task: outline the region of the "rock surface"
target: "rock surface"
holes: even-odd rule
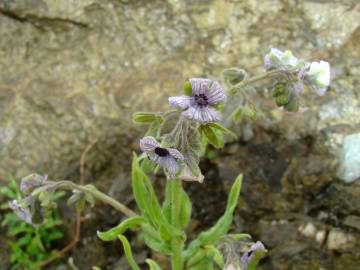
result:
[[[318,1],[268,0],[223,1],[219,0],[178,1],[72,0],[55,1],[51,0],[0,0],[0,178],[5,179],[8,173],[20,177],[34,172],[50,174],[50,178],[78,178],[79,160],[86,147],[96,141],[86,160],[87,180],[95,182],[102,189],[110,192],[127,182],[131,152],[137,149],[137,141],[141,128],[133,125],[131,115],[136,111],[167,109],[167,95],[180,93],[183,80],[191,76],[205,76],[219,80],[223,67],[238,66],[253,73],[262,72],[262,55],[271,46],[292,50],[296,56],[306,59],[326,59],[332,64],[332,84],[327,96],[315,99],[309,95],[309,110],[301,114],[284,113],[265,102],[270,109],[265,116],[254,123],[244,122],[240,127],[246,139],[239,146],[229,145],[230,156],[239,151],[245,151],[236,162],[219,162],[220,177],[228,180],[240,171],[255,181],[244,186],[246,206],[237,217],[243,228],[275,243],[270,243],[274,260],[269,264],[276,269],[290,269],[291,265],[303,263],[297,269],[350,269],[352,261],[360,258],[358,253],[346,253],[337,256],[334,265],[323,260],[323,255],[333,259],[332,254],[318,246],[309,248],[313,242],[296,242],[299,238],[287,240],[288,246],[282,244],[287,234],[297,236],[298,227],[307,222],[300,218],[282,218],[292,211],[336,228],[343,225],[344,217],[359,214],[359,188],[335,182],[345,136],[355,133],[359,129],[360,109],[360,20],[360,6],[357,0]],[[268,220],[274,227],[273,234],[284,232],[277,240],[266,234]],[[123,194],[114,193],[119,198],[129,191],[122,186]],[[294,261],[292,256],[301,253]],[[257,191],[266,189],[263,195]]]

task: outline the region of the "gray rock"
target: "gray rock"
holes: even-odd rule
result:
[[[360,133],[349,135],[344,138],[343,146],[341,150],[341,156],[340,165],[338,170],[338,174],[339,178],[348,183],[352,182],[360,178]]]

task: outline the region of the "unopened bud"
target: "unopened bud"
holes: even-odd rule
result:
[[[183,85],[183,87],[184,91],[187,96],[192,96],[193,92],[192,94],[192,86],[189,80],[186,80]]]
[[[280,95],[275,98],[276,103],[278,107],[284,106],[285,105],[289,103],[289,99],[288,95],[284,94],[286,95],[282,94],[284,95]]]
[[[245,70],[234,67],[226,69],[223,71],[223,75],[225,79],[226,80],[232,85],[234,85],[240,83],[245,78],[247,73],[246,72]]]
[[[272,91],[272,96],[275,97],[285,94],[287,92],[286,88],[287,84],[283,82],[278,82],[280,83],[276,83]]]
[[[146,112],[138,112],[134,114],[133,119],[135,122],[142,123],[151,123],[156,121],[157,122],[163,122],[163,117],[160,115],[152,113]]]
[[[296,97],[292,97],[294,98],[291,98],[289,102],[285,105],[284,104],[284,109],[290,112],[298,112],[299,110],[299,106],[300,108],[298,100]]]

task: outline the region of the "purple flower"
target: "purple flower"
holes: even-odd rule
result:
[[[9,202],[9,206],[15,213],[18,217],[26,222],[26,223],[31,224],[32,224],[32,216],[29,208],[21,204],[16,200],[12,200],[14,201]]]
[[[141,150],[147,154],[150,159],[158,164],[165,169],[166,169],[170,176],[174,177],[179,170],[179,165],[177,160],[184,160],[184,156],[177,150],[173,148],[165,148],[161,147],[160,143],[156,141],[155,137],[149,136],[140,139],[140,146]]]
[[[251,262],[254,257],[254,254],[258,251],[262,251],[266,252],[265,246],[264,246],[262,242],[258,241],[256,243],[251,246],[249,250],[244,253],[240,259],[241,264],[243,265],[244,269],[247,269],[248,264]]]
[[[192,96],[186,96],[170,97],[169,100],[170,104],[181,109],[185,109],[185,111],[181,114],[188,119],[203,123],[204,122],[212,122],[220,120],[220,116],[218,112],[213,106],[219,103],[226,102],[226,95],[218,82],[203,78],[193,78],[189,80],[192,90]]]

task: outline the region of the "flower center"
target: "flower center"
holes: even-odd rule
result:
[[[169,155],[169,151],[167,149],[159,147],[157,147],[155,148],[155,152],[158,156],[162,157],[166,157],[165,156]]]
[[[208,105],[208,99],[206,95],[204,94],[200,94],[198,95],[194,95],[195,101],[200,107],[204,107]]]

